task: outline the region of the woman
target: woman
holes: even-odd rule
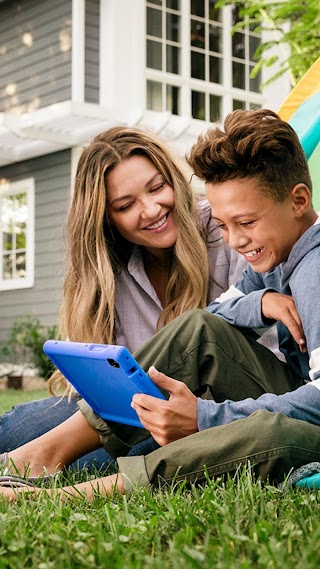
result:
[[[78,165],[73,195],[66,226],[67,248],[67,266],[59,330],[60,336],[75,341],[124,344],[132,352],[144,344],[160,328],[188,309],[205,306],[226,290],[235,279],[243,266],[243,260],[222,241],[220,231],[212,220],[210,206],[206,200],[196,200],[186,178],[166,147],[154,135],[135,128],[115,127],[97,136],[83,152]],[[64,421],[77,410],[77,398],[60,398],[54,397],[19,405],[0,417],[0,453],[12,450],[38,437]],[[110,463],[110,456],[102,449],[84,457],[72,466],[102,469]],[[129,452],[145,454],[158,446],[151,440]],[[57,371],[49,382],[52,394],[65,381]]]

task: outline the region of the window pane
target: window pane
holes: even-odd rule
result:
[[[223,80],[222,79],[222,59],[216,57],[210,56],[210,62],[209,60],[210,66],[210,82],[212,82],[222,84]]]
[[[176,42],[180,42],[180,33],[181,27],[180,20],[180,16],[173,14],[167,13],[166,20],[166,35],[167,39]]]
[[[249,58],[252,62],[254,59],[254,54],[257,49],[260,45],[261,43],[261,39],[258,37],[249,35]]]
[[[238,7],[234,7],[232,10],[232,26],[233,26],[237,23],[241,21],[242,21],[239,16],[239,9]]]
[[[180,113],[180,88],[176,86],[168,85],[167,86],[167,102],[166,107],[168,111],[175,115],[179,115]]]
[[[168,45],[166,49],[166,70],[171,73],[178,74],[179,74],[180,70],[180,48],[173,46]]]
[[[16,249],[25,249],[26,247],[26,224],[24,223],[17,223],[16,226]]]
[[[198,79],[205,80],[205,58],[204,54],[199,53],[191,51],[191,76]]]
[[[222,13],[221,9],[216,8],[217,0],[209,0],[209,19],[212,21],[221,21],[222,17]]]
[[[222,100],[221,97],[214,95],[210,95],[210,121],[213,122],[219,122],[221,118],[222,113],[221,112],[221,104]]]
[[[3,277],[5,280],[12,279],[13,277],[13,255],[11,254],[7,255],[4,255],[3,258]]]
[[[257,110],[261,109],[261,105],[253,103],[250,103],[249,107],[251,111],[252,110]]]
[[[13,231],[9,232],[7,231],[3,231],[3,250],[6,251],[11,251],[13,247],[13,242],[12,244],[13,238]]]
[[[245,36],[243,33],[237,32],[232,37],[232,55],[235,57],[243,59],[245,58]]]
[[[16,272],[15,277],[18,278],[22,278],[26,276],[26,255],[24,251],[23,253],[21,253],[17,254],[16,259]]]
[[[27,205],[27,200],[26,193],[19,193],[21,194],[16,194],[14,197],[15,208],[18,209],[22,208],[22,207]]]
[[[200,48],[205,49],[205,28],[204,23],[195,20],[191,20],[191,45],[195,47],[199,47]]]
[[[240,100],[233,100],[233,110],[241,109],[245,109],[245,102]]]
[[[191,0],[191,14],[202,17],[206,16],[205,15],[205,0]]]
[[[233,62],[232,66],[233,72],[233,87],[235,87],[241,89],[245,89],[245,65],[237,62]]]
[[[216,26],[210,25],[209,28],[209,47],[210,51],[214,51],[220,53],[222,53],[222,29]]]
[[[254,78],[250,78],[249,80],[250,90],[254,92],[260,92],[261,79],[261,75],[260,73]],[[254,66],[249,66],[249,72],[250,74]]]
[[[180,0],[167,0],[167,2],[166,4],[168,8],[176,10],[180,10]]]
[[[192,117],[196,119],[203,120],[205,120],[205,94],[200,92],[192,91]]]
[[[162,38],[162,12],[159,10],[147,7],[147,34],[150,35]]]
[[[159,5],[161,6],[162,4],[162,0],[149,0],[149,3]]]
[[[162,70],[162,44],[158,42],[150,40],[147,40],[147,67],[155,69]]]
[[[162,84],[158,82],[148,81],[147,82],[147,109],[152,110],[158,111],[162,111]]]

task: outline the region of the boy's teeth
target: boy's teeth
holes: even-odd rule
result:
[[[261,251],[261,248],[257,249],[256,249],[247,253],[246,254],[247,257],[255,256],[257,254]]]

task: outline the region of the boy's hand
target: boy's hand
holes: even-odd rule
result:
[[[169,400],[163,400],[144,394],[134,394],[131,405],[136,411],[143,426],[148,430],[159,445],[162,446],[179,439],[185,437],[198,431],[197,420],[197,398],[183,382],[173,379],[158,371],[152,365],[148,372],[149,376],[156,385],[171,394]]]
[[[287,328],[299,346],[301,352],[307,352],[306,341],[301,321],[292,296],[282,294],[275,292],[266,292],[262,298],[262,313],[267,318],[282,322]]]

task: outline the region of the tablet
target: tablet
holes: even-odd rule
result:
[[[132,397],[136,393],[144,393],[161,399],[165,398],[149,377],[142,369],[126,348],[122,346],[84,343],[64,341],[49,340],[44,343],[43,350],[53,363],[99,416],[104,419],[139,427],[143,427],[136,412],[131,406]]]

